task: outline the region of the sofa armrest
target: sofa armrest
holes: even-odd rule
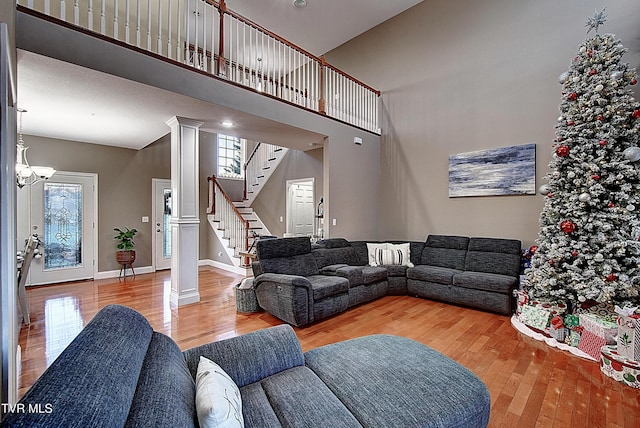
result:
[[[283,371],[293,367],[304,365],[304,357],[297,336],[290,325],[280,325],[236,337],[203,345],[184,351],[184,356],[191,375],[195,377],[200,356],[203,356],[217,363],[229,374],[236,384],[240,387],[259,381],[269,376]]]
[[[261,284],[269,282],[277,285],[303,287],[311,290],[311,284],[309,280],[305,277],[297,275],[284,274],[268,273],[264,273],[254,278],[254,288],[256,288]]]
[[[276,317],[294,326],[302,326],[310,323],[314,321],[313,308],[313,291],[311,282],[305,277],[301,276],[282,274],[265,273],[254,279],[254,286],[258,303],[264,309]]]

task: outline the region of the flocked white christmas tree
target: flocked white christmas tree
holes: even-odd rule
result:
[[[553,155],[546,183],[539,190],[546,198],[540,221],[538,247],[531,259],[531,266],[526,273],[526,288],[533,299],[568,303],[574,307],[581,302],[593,300],[599,303],[640,306],[640,104],[634,99],[631,86],[637,84],[637,73],[621,60],[626,50],[613,34],[598,35],[598,28],[606,20],[603,12],[597,13],[587,21],[587,37],[581,45],[567,72],[561,74],[559,79],[563,87]],[[595,36],[588,37],[590,30],[595,30]]]

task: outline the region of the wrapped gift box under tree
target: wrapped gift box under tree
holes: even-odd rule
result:
[[[617,339],[617,353],[622,356],[631,360],[640,361],[640,314],[635,313],[636,308],[626,308],[622,309],[616,306],[616,311],[619,315],[617,322],[617,330],[618,334]]]
[[[600,368],[603,373],[619,382],[635,388],[640,388],[640,362],[624,357],[618,353],[615,345],[606,345],[601,348],[601,354],[602,358],[600,362]]]
[[[601,359],[601,349],[604,345],[616,343],[617,329],[617,324],[616,320],[609,317],[604,318],[593,314],[579,314],[579,321],[582,328],[582,332],[578,348],[591,356],[597,360]]]

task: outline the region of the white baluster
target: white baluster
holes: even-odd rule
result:
[[[125,7],[125,42],[128,44],[130,41],[130,0],[126,0]]]
[[[114,17],[113,34],[113,38],[117,40],[118,40],[119,35],[118,24],[118,0],[114,0]]]
[[[89,0],[88,9],[88,29],[92,31],[94,26],[93,23],[93,0]]]
[[[105,33],[106,22],[105,11],[105,0],[102,0],[101,5],[100,24],[100,33],[104,35]]]
[[[190,49],[190,30],[191,22],[190,24],[191,9],[190,4],[192,0],[185,0],[185,26],[186,52],[187,56],[185,58],[185,62],[188,64],[193,65],[190,59],[189,53]]]
[[[147,0],[147,20],[146,24],[147,28],[147,50],[150,51],[152,50],[151,46],[152,42],[151,37],[151,0]]]
[[[171,0],[167,0],[167,35],[167,55],[169,59],[172,59],[172,32],[171,34],[172,28],[172,23],[171,4]]]
[[[78,0],[75,0],[74,3],[74,23],[75,25],[79,25],[79,13],[80,15]]]
[[[157,45],[157,54],[162,55],[162,9],[161,11],[162,0],[158,0],[158,11],[157,30],[158,34]]]
[[[141,44],[141,7],[140,0],[137,0],[136,9],[136,47],[140,48]]]
[[[60,5],[60,19],[64,21],[66,18],[66,4],[65,0],[61,0]]]

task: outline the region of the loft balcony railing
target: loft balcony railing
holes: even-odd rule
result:
[[[327,63],[323,57],[317,57],[255,23],[228,9],[224,1],[202,0],[17,0],[18,5],[161,56],[193,67],[261,93],[379,134],[378,108],[379,92]]]

